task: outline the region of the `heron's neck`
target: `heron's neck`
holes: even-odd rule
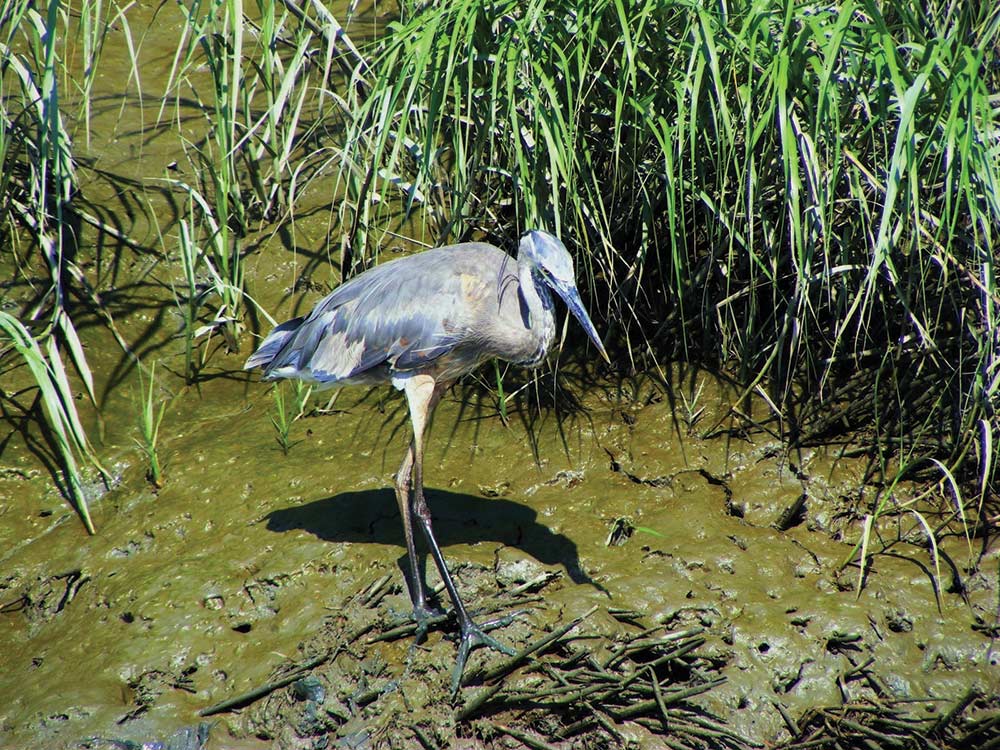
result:
[[[538,348],[529,366],[540,362],[545,356],[555,337],[555,321],[553,300],[548,286],[530,263],[519,262],[518,269],[520,291],[528,313],[528,328],[537,340]]]

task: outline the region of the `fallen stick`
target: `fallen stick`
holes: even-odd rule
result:
[[[342,645],[338,645],[311,659],[305,663],[295,668],[292,672],[285,676],[241,694],[225,700],[201,710],[198,715],[204,717],[244,707],[294,682],[299,678],[317,667],[334,659],[342,651]],[[359,628],[345,638],[343,643],[350,643],[358,639],[374,626],[370,624]]]
[[[306,673],[325,662],[332,657],[333,651],[313,659],[297,668],[293,672],[278,680],[266,684],[208,707],[198,712],[199,716],[205,717],[243,707],[261,698],[294,682]]]

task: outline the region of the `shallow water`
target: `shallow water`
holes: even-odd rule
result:
[[[935,567],[914,518],[904,513],[881,529],[883,539],[908,538],[876,556],[859,596],[856,566],[840,567],[860,534],[856,497],[865,462],[838,457],[835,446],[787,455],[779,442],[735,431],[708,439],[698,435],[725,417],[736,394],[723,379],[676,365],[667,384],[646,376],[620,380],[608,371],[595,378],[564,362],[559,378],[570,390],[553,394],[551,377],[541,378],[536,399],[520,398],[505,425],[489,392],[470,379],[450,392],[436,413],[426,459],[426,476],[438,537],[472,607],[503,600],[504,589],[545,569],[561,575],[505,637],[528,640],[598,605],[584,627],[610,638],[630,629],[608,609],[633,609],[646,625],[705,628],[705,656],[716,661],[728,681],[699,699],[738,733],[763,742],[783,737],[777,702],[796,718],[809,709],[871,694],[872,684],[850,677],[868,658],[889,696],[916,701],[914,711],[943,713],[975,683],[994,696],[1000,689],[995,648],[998,555],[995,542],[953,534],[940,540],[942,586],[935,590]],[[38,430],[13,411],[4,416],[0,457],[0,747],[70,747],[83,738],[162,739],[199,721],[197,711],[265,683],[354,593],[385,575],[395,588],[380,606],[380,617],[408,611],[400,567],[406,556],[391,482],[410,435],[401,395],[387,389],[344,391],[329,414],[296,421],[287,456],[276,443],[270,388],[240,370],[252,340],[237,354],[214,342],[197,385],[184,386],[179,316],[170,284],[180,278],[177,264],[140,251],[84,246],[85,268],[104,296],[120,330],[146,363],[157,360],[159,396],[167,405],[159,443],[165,486],[152,489],[136,444],[140,392],[134,366],[97,319],[77,317],[97,381],[99,410],[79,400],[101,455],[118,480],[109,492],[94,481],[91,509],[99,534],[91,538],[52,483],[51,454]],[[151,128],[151,108],[110,98],[123,84],[106,78],[109,102],[93,121],[93,165],[116,176],[85,171],[84,195],[133,238],[171,255],[179,207],[152,178],[181,156],[168,127]],[[291,232],[248,237],[247,283],[262,305],[280,319],[303,311],[340,277],[325,253],[330,214],[305,212]],[[410,654],[408,641],[371,647],[392,674],[406,674],[415,710],[440,699],[448,679],[454,644],[433,633],[425,648]],[[164,5],[143,45],[143,86],[155,91],[180,20]],[[238,717],[228,716],[212,735],[221,747],[254,747]],[[802,519],[783,532],[774,527],[782,513],[805,493]],[[23,371],[4,373],[6,394],[27,385]],[[29,292],[16,284],[4,300],[15,304]],[[106,71],[123,51],[107,47]],[[411,673],[409,664],[425,658],[428,669]],[[473,664],[498,658],[476,652]],[[534,401],[556,402],[538,413]],[[140,181],[123,191],[121,178]]]

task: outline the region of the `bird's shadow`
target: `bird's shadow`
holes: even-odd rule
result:
[[[515,547],[529,554],[544,565],[562,565],[571,580],[579,584],[588,584],[603,591],[602,587],[581,569],[575,543],[538,522],[536,511],[524,505],[507,499],[489,499],[441,490],[426,490],[426,498],[432,511],[435,536],[447,556],[449,545],[492,542]],[[393,490],[380,489],[344,493],[331,497],[274,511],[266,516],[268,530],[279,532],[301,529],[325,541],[340,542],[396,544],[405,549],[397,564],[405,571],[408,567],[402,524]],[[419,531],[415,528],[418,551],[422,547]]]

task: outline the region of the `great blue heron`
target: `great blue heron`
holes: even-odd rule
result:
[[[460,630],[460,640],[451,689],[456,692],[470,650],[481,645],[512,653],[473,622],[462,602],[433,533],[431,516],[423,492],[424,437],[428,421],[442,394],[459,378],[493,357],[531,368],[542,363],[555,338],[556,325],[550,288],[565,302],[605,360],[609,358],[576,290],[572,258],[559,238],[543,231],[527,231],[520,239],[517,261],[491,244],[467,243],[438,248],[381,264],[344,283],[317,304],[309,314],[278,325],[245,364],[245,369],[264,367],[264,379],[297,378],[323,388],[345,385],[390,382],[405,393],[414,434],[395,479],[396,498],[402,518],[409,562],[407,581],[420,641],[431,615],[417,561],[411,518],[415,515],[452,601]]]

